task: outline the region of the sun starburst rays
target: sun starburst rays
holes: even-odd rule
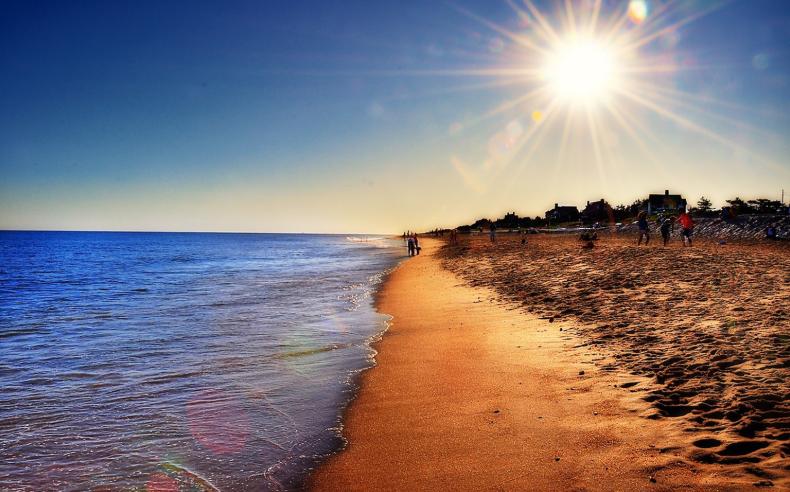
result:
[[[524,80],[524,93],[500,103],[464,124],[461,132],[495,117],[502,117],[511,124],[525,119],[531,108],[543,108],[540,119],[530,122],[531,126],[508,141],[506,157],[488,157],[475,178],[477,192],[496,182],[496,177],[507,170],[515,177],[525,168],[549,132],[557,130],[558,144],[552,150],[556,156],[555,172],[563,165],[569,146],[586,140],[591,148],[591,157],[602,188],[606,188],[612,160],[616,160],[604,142],[604,136],[613,134],[630,142],[652,162],[657,163],[657,148],[661,143],[648,125],[633,114],[647,112],[718,145],[743,152],[754,153],[727,138],[704,122],[716,121],[731,128],[759,131],[742,122],[717,112],[714,107],[734,109],[732,103],[707,95],[695,100],[695,94],[677,89],[672,78],[685,73],[716,68],[711,64],[690,63],[675,50],[673,43],[666,43],[679,29],[719,9],[732,0],[716,0],[706,8],[682,16],[674,0],[659,4],[652,12],[648,0],[624,1],[620,10],[604,11],[602,0],[563,1],[553,14],[542,12],[532,0],[505,0],[521,26],[516,31],[457,6],[459,12],[513,43],[507,57],[512,63],[493,69],[470,69],[469,74],[479,76],[516,76]],[[755,156],[758,161],[771,165],[767,160]],[[471,174],[467,169],[464,179],[468,181]]]

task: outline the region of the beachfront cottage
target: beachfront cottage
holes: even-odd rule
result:
[[[591,224],[597,222],[615,222],[612,207],[603,199],[592,202],[588,201],[586,206],[581,213],[581,219],[584,224]]]
[[[561,206],[555,202],[555,206],[553,209],[546,211],[545,218],[553,223],[570,222],[578,221],[580,216],[578,208],[575,206]]]
[[[669,194],[669,190],[665,190],[665,194],[650,194],[647,201],[647,210],[648,214],[655,214],[665,212],[677,212],[686,210],[687,202],[680,194],[674,195]]]

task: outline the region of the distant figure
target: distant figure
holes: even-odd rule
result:
[[[684,211],[679,215],[678,220],[681,226],[681,235],[683,242],[684,246],[692,246],[692,235],[694,226],[694,222],[691,216],[688,212]]]
[[[776,227],[773,225],[769,225],[766,229],[766,239],[772,240],[776,240],[777,238],[777,234]]]
[[[586,231],[580,234],[579,240],[583,242],[582,249],[592,249],[594,246],[594,241],[598,240],[597,232],[591,231]]]
[[[494,224],[492,222],[490,225],[490,240],[492,243],[496,242],[496,228]]]
[[[637,244],[638,246],[641,245],[644,236],[645,241],[645,245],[649,244],[650,238],[649,226],[647,218],[647,212],[643,211],[639,213],[637,218],[638,220],[639,236]]]
[[[660,225],[660,230],[663,241],[663,246],[667,246],[670,238],[671,230],[673,225],[674,217],[668,217],[664,218]]]
[[[521,244],[524,245],[527,243],[527,239],[526,232],[527,231],[523,230],[521,232],[520,230],[521,240]]]
[[[407,240],[408,257],[409,256],[414,256],[415,252],[415,246],[414,239],[410,236]]]
[[[456,229],[452,229],[449,233],[449,242],[452,246],[453,245],[457,244],[457,231]]]
[[[419,242],[417,234],[415,232],[414,236],[413,234],[414,248],[416,255],[419,255],[420,253],[421,247],[419,246]]]

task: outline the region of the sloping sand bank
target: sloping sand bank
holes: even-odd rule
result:
[[[535,314],[575,322],[586,343],[607,351],[613,359],[602,364],[603,369],[626,370],[649,378],[644,397],[654,408],[651,418],[675,421],[684,428],[687,454],[694,462],[727,464],[731,472],[786,485],[790,482],[790,251],[787,242],[720,245],[698,240],[693,248],[683,248],[677,240],[664,247],[655,239],[649,246],[636,247],[636,236],[602,238],[593,250],[582,250],[576,237],[534,236],[523,246],[518,237],[503,235],[494,246],[485,237],[465,238],[458,247],[446,248],[444,265],[473,284],[493,287],[504,301],[524,306]]]
[[[571,326],[539,319],[511,306],[495,302],[492,290],[470,287],[444,268],[435,254],[438,243],[426,239],[422,255],[404,263],[386,282],[378,298],[378,310],[395,316],[391,327],[378,345],[377,366],[363,375],[360,393],[347,412],[344,434],[350,442],[347,449],[331,458],[311,476],[310,486],[317,490],[666,490],[680,487],[686,490],[733,490],[750,486],[755,477],[729,477],[720,465],[689,464],[673,443],[682,442],[682,431],[669,422],[649,420],[638,416],[650,409],[631,384],[641,379],[614,371],[600,371],[593,362],[601,357],[568,330]]]

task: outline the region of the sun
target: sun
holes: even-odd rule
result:
[[[636,151],[658,169],[664,164],[664,141],[651,129],[654,117],[753,159],[773,170],[782,166],[710,127],[709,122],[740,133],[745,127],[759,133],[763,131],[727,114],[731,111],[754,109],[708,95],[707,90],[691,92],[682,88],[684,77],[705,74],[709,67],[698,62],[695,54],[681,51],[681,28],[725,6],[730,0],[706,0],[700,8],[669,0],[590,0],[543,2],[535,0],[504,0],[516,15],[505,24],[500,24],[460,7],[455,9],[489,30],[491,37],[484,53],[473,53],[475,63],[485,59],[485,66],[429,71],[431,75],[472,77],[490,80],[445,89],[452,92],[512,88],[514,95],[481,113],[451,124],[448,130],[453,135],[469,134],[471,128],[500,116],[505,122],[489,136],[486,155],[477,167],[471,167],[455,156],[451,159],[453,166],[470,189],[484,193],[505,172],[511,177],[502,196],[512,193],[522,181],[514,178],[542,160],[550,160],[554,151],[557,177],[565,164],[594,165],[602,186],[607,187],[616,165],[621,169],[628,165],[621,150]],[[556,6],[544,13],[536,3]],[[475,31],[474,42],[486,39]],[[544,144],[545,139],[554,139],[551,145]],[[771,138],[781,139],[780,135],[771,133]]]
[[[616,82],[617,61],[614,50],[606,46],[597,40],[589,39],[574,39],[560,43],[547,55],[543,73],[543,78],[559,99],[574,103],[593,104],[605,98],[611,91]]]

